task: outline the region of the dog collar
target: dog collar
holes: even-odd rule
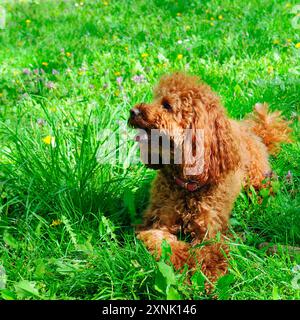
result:
[[[174,177],[174,180],[177,185],[185,189],[190,192],[193,192],[197,190],[201,187],[197,182],[189,180],[187,181],[181,179],[177,177]]]

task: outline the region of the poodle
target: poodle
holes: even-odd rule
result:
[[[159,170],[152,186],[150,202],[144,214],[144,221],[137,231],[139,239],[143,241],[148,250],[159,259],[161,254],[161,245],[164,240],[168,242],[171,248],[170,260],[176,269],[182,269],[186,264],[192,271],[199,267],[210,283],[214,283],[218,278],[227,272],[229,250],[226,245],[225,240],[231,209],[242,187],[251,185],[257,189],[263,187],[263,181],[270,172],[269,155],[278,152],[280,142],[290,142],[290,132],[289,123],[281,118],[280,111],[270,113],[266,104],[256,104],[253,113],[244,120],[238,121],[229,118],[217,95],[196,77],[180,73],[163,76],[154,92],[154,100],[150,103],[140,103],[130,110],[129,125],[146,133],[146,140],[141,134],[135,138],[140,144],[145,143],[151,153],[151,130],[167,133],[171,141],[170,154],[170,163],[162,163],[162,147],[157,148],[160,160],[156,163],[146,163],[148,167]],[[183,155],[181,163],[174,162],[174,151],[183,144],[183,133],[187,128],[192,134],[190,151],[194,154],[198,145],[203,150],[200,157],[194,157],[194,164],[185,160],[189,157]],[[200,172],[191,173],[187,168],[197,166],[197,162],[203,162]],[[196,129],[203,131],[202,139],[195,135]],[[180,235],[185,235],[184,240],[180,240]]]

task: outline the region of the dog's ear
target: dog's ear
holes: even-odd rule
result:
[[[193,136],[192,141],[192,149],[187,155],[194,160],[194,171],[197,170],[197,174],[190,174],[191,170],[191,166],[184,161],[183,168],[183,174],[194,180],[198,180],[200,184],[211,183],[217,183],[223,175],[232,170],[236,169],[240,161],[238,146],[237,142],[233,134],[230,122],[226,114],[217,97],[211,95],[207,102],[200,99],[193,101],[194,117],[191,123],[192,132]]]
[[[205,160],[205,166],[207,173],[209,182],[217,182],[222,175],[232,170],[236,169],[240,162],[240,158],[239,154],[238,145],[233,133],[230,121],[226,115],[224,110],[220,105],[216,105],[207,109],[207,124],[205,124],[204,135],[206,149]]]

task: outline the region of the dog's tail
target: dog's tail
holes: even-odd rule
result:
[[[257,103],[254,108],[253,113],[249,116],[248,121],[253,132],[260,137],[261,137],[264,143],[267,147],[270,154],[276,154],[280,149],[280,143],[291,143],[291,129],[289,126],[290,121],[284,120],[282,116],[280,111],[270,112],[269,113],[268,106],[266,103],[261,104]]]

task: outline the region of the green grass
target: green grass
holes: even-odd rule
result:
[[[299,188],[300,172],[299,115],[300,103],[299,66],[300,50],[296,45],[300,40],[299,29],[293,28],[291,11],[296,2],[264,0],[238,1],[233,6],[230,0],[214,1],[83,1],[83,6],[73,1],[4,1],[2,5],[6,10],[6,28],[0,31],[0,142],[0,263],[6,271],[6,286],[0,292],[3,299],[162,299],[166,298],[209,299],[216,295],[221,299],[300,299],[300,291],[291,285],[296,273],[291,269],[300,263],[300,257],[290,256],[284,248],[271,256],[257,246],[266,241],[280,245],[300,246],[300,199]],[[156,173],[146,169],[140,164],[130,165],[126,161],[112,165],[99,163],[96,158],[97,150],[103,146],[104,138],[97,135],[103,127],[118,131],[118,120],[126,121],[130,107],[137,102],[151,100],[151,89],[161,75],[176,70],[184,70],[200,76],[219,93],[225,106],[232,117],[239,119],[245,116],[256,102],[268,102],[271,108],[281,110],[286,117],[293,120],[294,144],[284,145],[278,157],[270,159],[278,178],[276,194],[260,196],[242,191],[233,210],[231,252],[229,275],[222,279],[212,296],[204,294],[202,274],[196,272],[191,285],[187,285],[183,274],[175,274],[164,262],[156,263],[134,235],[134,224],[138,223],[148,200],[150,183]],[[133,75],[143,75],[147,80],[137,85],[132,79]],[[50,146],[42,140],[49,135],[56,143]],[[117,85],[116,77],[123,77],[122,88]],[[42,68],[44,72],[37,75],[32,70]],[[292,180],[285,179],[289,169],[292,174]],[[53,68],[60,73],[53,74]]]

